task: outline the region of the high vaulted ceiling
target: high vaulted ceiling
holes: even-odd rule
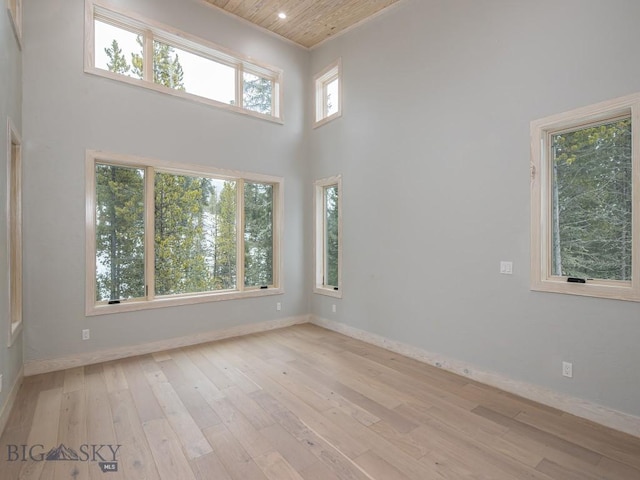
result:
[[[305,47],[310,48],[375,14],[399,0],[205,0],[215,6],[284,37]],[[286,18],[279,18],[280,13],[286,14]]]

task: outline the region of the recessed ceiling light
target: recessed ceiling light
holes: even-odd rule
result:
[[[281,12],[277,14],[280,19],[286,19],[287,17],[286,13],[282,12]]]

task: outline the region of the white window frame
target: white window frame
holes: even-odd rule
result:
[[[7,244],[8,274],[9,296],[8,308],[9,328],[8,345],[11,346],[15,341],[23,327],[23,304],[22,281],[23,276],[22,257],[22,144],[20,135],[10,118],[7,123]]]
[[[342,298],[342,253],[343,249],[342,244],[343,231],[342,218],[342,176],[339,175],[321,179],[314,182],[314,210],[315,214],[314,229],[314,262],[315,268],[314,293],[325,295],[338,298]],[[325,193],[326,187],[337,186],[338,190],[338,281],[337,290],[332,286],[325,285],[326,253],[326,208]]]
[[[225,300],[283,294],[282,259],[283,217],[284,219],[283,202],[284,179],[279,177],[220,169],[199,165],[178,163],[107,152],[87,150],[85,167],[86,197],[86,303],[85,312],[87,316],[124,312]],[[155,256],[153,239],[154,225],[154,218],[153,203],[154,171],[179,175],[202,176],[210,176],[220,179],[234,180],[239,184],[255,182],[273,185],[273,284],[266,287],[262,286],[245,287],[244,282],[244,241],[243,188],[238,188],[237,207],[238,211],[237,232],[238,269],[236,289],[230,290],[196,293],[189,293],[158,297],[154,295],[155,275]],[[146,296],[139,299],[124,300],[116,304],[96,301],[96,185],[95,168],[96,164],[102,164],[145,169],[145,274]]]
[[[342,62],[340,57],[338,59],[326,67],[314,76],[315,110],[314,123],[313,127],[316,128],[342,116],[342,104],[343,100],[342,83]],[[329,116],[327,112],[328,101],[327,86],[336,79],[338,80],[338,110]]]
[[[531,290],[633,301],[640,301],[640,207],[639,203],[640,173],[640,94],[634,94],[537,120],[531,122]],[[579,128],[616,119],[624,116],[630,116],[632,125],[632,258],[631,281],[619,281],[596,279],[589,279],[584,283],[567,282],[567,277],[552,275],[551,257],[552,247],[552,231],[551,227],[552,213],[552,176],[550,144],[552,135],[560,132]]]
[[[22,38],[22,23],[23,11],[22,0],[7,0],[7,9],[18,44],[19,48],[21,48]]]
[[[262,63],[213,43],[166,25],[150,20],[129,12],[125,13],[113,9],[93,0],[86,0],[85,11],[84,72],[135,85],[167,94],[277,123],[283,124],[283,71],[279,68]],[[153,57],[153,40],[156,40],[234,68],[236,72],[236,96],[234,105],[229,104],[183,91],[176,90],[153,82],[153,62],[146,60]],[[143,34],[144,38],[143,50],[144,68],[142,80],[102,69],[95,66],[95,19],[122,28]],[[273,81],[272,102],[272,111],[270,115],[243,108],[243,72],[254,74]]]

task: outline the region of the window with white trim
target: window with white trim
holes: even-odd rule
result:
[[[342,283],[341,279],[342,261],[342,215],[341,210],[342,188],[342,181],[341,176],[336,176],[315,181],[314,207],[315,211],[315,285],[314,292],[335,297],[342,297]]]
[[[22,0],[7,0],[7,9],[9,13],[14,31],[15,34],[18,41],[18,45],[21,45],[22,37]]]
[[[120,13],[106,8],[97,3],[87,1],[88,19],[85,29],[86,40],[85,71],[231,110],[275,121],[281,122],[281,96],[282,70],[261,64],[206,41],[149,20]]]
[[[7,174],[8,209],[7,228],[8,238],[9,280],[9,316],[10,320],[9,337],[9,345],[12,345],[22,328],[22,191],[22,160],[20,135],[9,119],[7,129],[7,159],[8,169]]]
[[[184,165],[99,152],[87,152],[87,314],[97,314],[243,297],[282,293],[279,272],[282,195],[282,178],[256,174],[242,174],[200,166]]]
[[[531,286],[533,290],[640,301],[640,259],[638,255],[640,244],[640,208],[637,204],[638,200],[640,163],[640,133],[638,126],[640,111],[640,94],[636,94],[532,122],[531,243]]]
[[[315,111],[314,128],[322,125],[342,115],[342,91],[341,68],[341,60],[340,58],[320,72],[314,77],[315,99]]]

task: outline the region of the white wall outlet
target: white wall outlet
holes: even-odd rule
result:
[[[282,311],[280,310],[282,309],[281,302],[277,302],[276,306],[276,310],[278,311]]]
[[[0,374],[0,392],[2,392],[3,384],[3,376],[4,375]]]
[[[572,378],[572,363],[562,361],[562,375],[569,378]]]
[[[335,313],[336,313],[337,309],[336,308],[336,304],[333,304],[332,307],[332,312]]]
[[[83,329],[82,332],[82,340],[89,340],[90,338],[90,329]]]
[[[509,275],[513,274],[513,263],[510,261],[501,261],[500,264],[500,273],[502,274]]]

